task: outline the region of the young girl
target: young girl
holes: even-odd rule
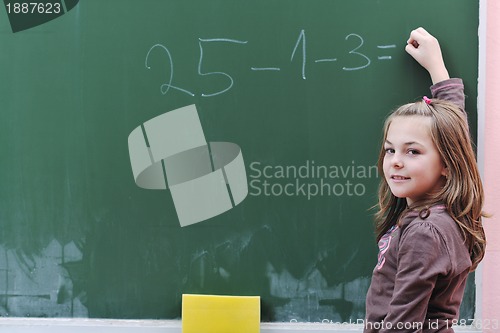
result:
[[[431,88],[432,98],[401,106],[389,116],[385,123],[383,143],[378,163],[380,172],[384,175],[379,190],[379,208],[376,229],[380,251],[366,300],[365,332],[453,332],[452,323],[458,316],[468,274],[475,269],[483,257],[486,243],[482,222],[483,190],[470,137],[464,106],[463,84],[461,79],[450,79],[444,63],[438,41],[421,27],[411,32],[406,51],[429,72],[433,84]]]

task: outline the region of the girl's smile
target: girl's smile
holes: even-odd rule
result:
[[[412,178],[408,177],[397,175],[391,175],[390,178],[392,181],[398,183],[398,182],[402,182],[407,181],[411,179]]]

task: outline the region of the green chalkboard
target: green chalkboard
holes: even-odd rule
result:
[[[373,209],[379,177],[375,168],[383,120],[394,107],[428,94],[430,81],[426,73],[403,50],[410,31],[422,25],[440,39],[450,73],[465,79],[471,128],[476,129],[478,21],[479,1],[463,0],[86,0],[57,2],[63,4],[64,14],[14,32],[6,5],[0,9],[0,316],[180,319],[182,293],[261,295],[263,321],[281,322],[354,321],[364,318],[364,300],[377,254],[373,226]],[[153,166],[156,191],[137,184],[132,165],[154,157],[153,147],[174,147]],[[186,214],[197,213],[204,195],[212,198],[205,210],[224,208],[181,227],[180,206]],[[473,318],[475,290],[471,277],[461,312],[463,318]],[[195,105],[189,119],[173,118],[173,111]],[[208,179],[218,186],[221,178],[229,181],[214,195],[212,185],[194,183]],[[170,127],[163,131],[152,128],[161,120]],[[169,179],[171,165],[181,174],[175,180]],[[192,181],[196,189],[181,187]],[[233,176],[245,182],[232,183]],[[180,198],[182,190],[191,195]]]

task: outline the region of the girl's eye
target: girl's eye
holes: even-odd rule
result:
[[[421,153],[417,150],[415,149],[414,149],[409,149],[408,152],[408,154],[413,155],[417,155]]]
[[[394,154],[395,150],[392,148],[385,148],[385,153],[388,154]]]

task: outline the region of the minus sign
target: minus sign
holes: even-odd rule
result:
[[[338,60],[336,58],[332,58],[330,59],[319,59],[315,61],[316,63],[323,62],[333,62]]]
[[[390,56],[380,56],[379,55],[378,60],[389,60],[393,58]]]
[[[256,71],[278,71],[282,70],[280,68],[272,67],[251,67],[251,70]]]

